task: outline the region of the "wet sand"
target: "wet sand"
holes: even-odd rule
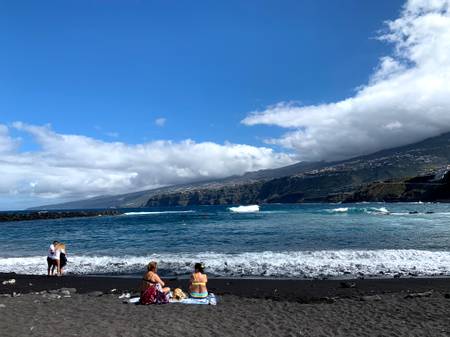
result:
[[[219,297],[218,306],[202,306],[175,304],[152,306],[125,304],[119,297],[122,292],[138,292],[139,279],[104,277],[78,277],[66,276],[62,278],[0,274],[0,336],[40,336],[56,334],[60,336],[434,336],[450,336],[450,279],[439,278],[431,279],[412,279],[328,280],[273,280],[211,279],[210,287]],[[187,281],[173,279],[168,281],[170,286],[185,286]],[[13,278],[17,281],[14,285],[1,285],[2,281]],[[57,290],[62,288],[77,288],[63,291]]]

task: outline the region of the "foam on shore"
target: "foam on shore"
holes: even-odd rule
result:
[[[160,269],[169,271],[177,275],[183,275],[192,271],[193,263],[200,261],[204,262],[207,267],[207,272],[212,275],[231,277],[239,276],[258,277],[305,277],[309,278],[324,277],[337,277],[345,275],[364,276],[393,276],[400,273],[406,275],[423,276],[450,275],[450,252],[440,251],[410,250],[319,250],[321,251],[261,252],[249,252],[232,254],[208,252],[198,253],[171,253],[153,254],[145,256],[69,256],[69,262],[66,270],[71,273],[78,274],[126,274],[142,272],[149,261],[154,260],[158,261]],[[13,272],[27,274],[46,274],[46,264],[45,257],[40,256],[26,257],[0,258],[0,272]]]

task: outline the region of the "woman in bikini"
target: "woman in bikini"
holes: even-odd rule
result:
[[[157,274],[157,262],[150,262],[147,267],[148,271],[144,275],[142,281],[140,301],[141,304],[159,304],[168,303],[169,298],[170,288],[165,286],[165,284]]]
[[[208,281],[207,276],[204,272],[204,267],[202,263],[196,263],[194,267],[195,271],[194,272],[191,276],[189,289],[190,291],[190,296],[193,298],[206,298],[208,295],[208,291],[206,285]]]

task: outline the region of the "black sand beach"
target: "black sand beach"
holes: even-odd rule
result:
[[[210,279],[210,290],[220,296],[218,306],[202,306],[175,304],[156,306],[143,306],[124,303],[119,297],[123,292],[138,293],[139,279],[112,277],[87,277],[67,276],[59,278],[54,277],[1,274],[0,282],[14,277],[16,284],[0,285],[0,330],[2,336],[42,336],[56,333],[60,336],[434,336],[450,336],[450,279],[434,278],[367,279],[363,280],[288,280]],[[168,279],[168,286],[186,288],[187,280]],[[62,287],[70,290],[61,291]]]

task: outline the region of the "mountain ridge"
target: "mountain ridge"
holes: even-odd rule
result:
[[[393,179],[398,181],[424,175],[431,175],[446,169],[450,161],[450,132],[441,135],[410,144],[344,160],[331,162],[302,162],[279,168],[248,172],[243,175],[147,190],[111,196],[102,196],[58,204],[40,206],[31,209],[133,208],[159,206],[176,206],[199,205],[264,203],[282,202],[291,203],[326,201],[345,201],[349,194],[358,190],[369,184]]]

